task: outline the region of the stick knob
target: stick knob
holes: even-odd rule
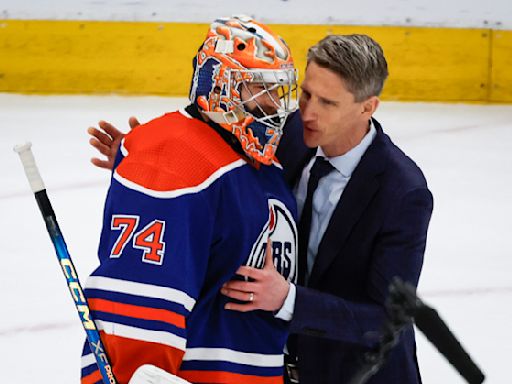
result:
[[[45,186],[35,162],[35,160],[31,148],[32,145],[29,141],[24,144],[15,145],[13,149],[17,152],[23,165],[26,176],[29,182],[31,188],[34,193],[38,192],[45,189]]]

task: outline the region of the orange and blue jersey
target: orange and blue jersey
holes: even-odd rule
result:
[[[253,167],[209,125],[183,111],[167,114],[132,130],[123,140],[113,173],[104,211],[104,219],[99,248],[100,265],[87,280],[85,290],[91,310],[110,358],[116,378],[121,383],[127,383],[135,370],[142,364],[152,364],[195,383],[251,384],[283,383],[283,349],[287,336],[287,324],[269,312],[255,311],[244,313],[224,310],[228,299],[219,292],[222,284],[234,278],[236,270],[243,264],[263,268],[266,243],[270,237],[272,241],[274,264],[279,272],[292,282],[296,277],[295,259],[297,242],[295,201],[283,178],[280,164]],[[82,384],[100,383],[101,379],[88,344],[82,355]]]

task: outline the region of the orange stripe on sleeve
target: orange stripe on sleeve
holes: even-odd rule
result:
[[[283,384],[283,376],[263,376],[247,375],[221,371],[180,371],[178,375],[179,376],[193,383],[204,383],[227,384]]]
[[[146,320],[162,321],[183,329],[185,328],[185,317],[174,312],[168,310],[144,307],[140,306],[120,303],[103,299],[88,299],[88,302],[91,309],[104,312]]]
[[[102,377],[100,372],[99,369],[86,376],[81,378],[81,384],[94,384],[98,382],[98,381],[102,381]]]

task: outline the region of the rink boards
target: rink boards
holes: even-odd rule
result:
[[[190,84],[192,60],[207,31],[207,24],[191,23],[11,20],[0,20],[0,92],[55,94],[93,93],[144,94],[186,96]],[[290,46],[302,76],[308,47],[328,34],[364,33],[374,37],[383,47],[390,66],[390,75],[382,98],[388,100],[461,101],[488,102],[512,102],[512,31],[486,29],[377,26],[357,26],[274,24],[273,29],[283,36]]]

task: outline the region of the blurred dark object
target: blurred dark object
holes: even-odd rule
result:
[[[375,374],[385,362],[390,350],[397,344],[402,328],[414,322],[417,327],[469,384],[481,384],[485,379],[484,374],[472,360],[443,320],[439,316],[436,310],[425,304],[416,294],[415,288],[408,283],[404,282],[396,276],[389,287],[389,294],[386,306],[388,318],[383,327],[380,341],[375,350],[365,353],[362,367],[353,377],[349,384],[364,384]]]

